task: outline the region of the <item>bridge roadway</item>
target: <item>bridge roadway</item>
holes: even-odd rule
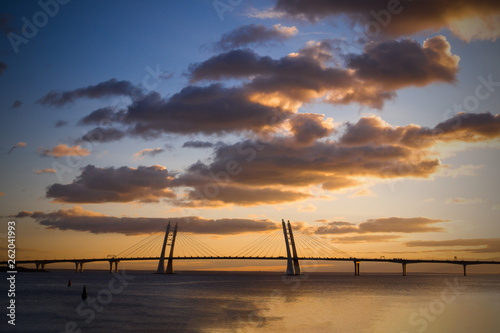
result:
[[[406,275],[406,265],[417,263],[437,263],[462,265],[464,270],[464,275],[466,275],[466,266],[470,265],[487,264],[500,264],[498,261],[470,260],[446,260],[412,259],[394,258],[390,259],[382,258],[356,258],[352,257],[346,258],[341,258],[335,257],[331,258],[325,257],[297,257],[298,260],[323,261],[353,261],[355,268],[355,275],[360,275],[360,262],[389,262],[402,264],[403,271],[403,275]],[[91,262],[104,262],[106,261],[110,263],[110,272],[112,272],[112,265],[115,264],[115,273],[118,269],[118,262],[123,261],[137,261],[160,260],[160,257],[129,257],[119,258],[116,257],[112,258],[100,258],[78,259],[55,259],[33,260],[20,260],[16,261],[16,265],[21,264],[35,264],[38,271],[40,265],[43,271],[46,264],[70,262],[76,264],[76,271],[83,272],[83,264]],[[171,260],[288,260],[285,256],[272,257],[260,256],[213,256],[207,257],[201,256],[173,256]],[[7,265],[9,261],[0,261],[0,265]]]

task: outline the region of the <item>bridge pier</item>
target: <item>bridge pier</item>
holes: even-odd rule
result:
[[[82,273],[83,271],[83,262],[76,261],[74,262],[75,264],[75,272],[78,273],[78,272]]]
[[[35,263],[36,267],[36,271],[40,270],[39,269],[40,263],[37,262]]]
[[[41,271],[44,271],[45,269],[45,265],[47,264],[44,263],[39,264],[41,265]]]
[[[109,261],[110,265],[109,273],[113,273],[113,268],[112,270],[113,264],[114,262],[115,266],[114,273],[117,273],[118,271],[118,264],[119,260],[111,260]]]
[[[463,271],[465,277],[467,274],[466,267],[468,266],[464,264],[463,267]]]
[[[178,228],[178,224],[176,223],[173,234],[171,244],[169,257],[167,265],[166,274],[174,274],[173,265],[173,257],[175,241],[177,233]]]
[[[407,263],[402,263],[403,275],[404,276],[408,275],[407,274]]]
[[[288,227],[291,245],[292,247],[293,259],[294,271],[294,275],[300,275],[301,273],[298,257],[292,229],[290,222],[288,220]]]
[[[162,248],[160,256],[160,259],[158,264],[157,271],[158,274],[162,274],[165,273],[164,260],[165,255],[165,251],[169,235],[170,229],[170,222],[169,220],[166,231]]]
[[[360,274],[360,262],[358,261],[354,261],[355,272],[355,276],[359,276]]]
[[[287,257],[287,266],[286,275],[294,275],[294,271],[291,253],[290,248],[286,226],[284,220],[282,220],[282,225],[286,247]]]

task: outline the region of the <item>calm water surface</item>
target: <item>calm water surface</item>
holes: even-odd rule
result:
[[[471,275],[466,277],[454,275],[373,275],[305,274],[298,277],[287,277],[280,274],[182,273],[171,275],[158,275],[147,272],[130,271],[113,275],[106,272],[85,272],[81,274],[60,271],[45,273],[18,273],[16,284],[16,327],[6,325],[7,319],[4,313],[0,331],[33,332],[158,332],[376,332],[384,333],[402,332],[500,332],[500,275]],[[2,309],[7,306],[5,277],[2,281]],[[85,284],[89,297],[85,303],[80,297]],[[70,278],[73,286],[66,286]]]

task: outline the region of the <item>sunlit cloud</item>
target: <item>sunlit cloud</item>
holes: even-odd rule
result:
[[[451,251],[459,251],[475,253],[496,253],[500,252],[500,238],[482,238],[478,239],[461,239],[443,240],[431,241],[427,240],[406,242],[405,245],[409,247],[430,247],[434,248],[441,247],[447,247]]]
[[[318,227],[312,228],[316,234],[334,234],[357,233],[409,233],[442,232],[446,229],[434,225],[445,222],[449,220],[436,219],[421,217],[406,218],[398,217],[391,217],[389,218],[380,218],[368,220],[357,225],[353,223],[342,221],[336,221],[330,222]]]
[[[153,149],[147,148],[148,149],[144,149],[138,152],[133,155],[134,159],[135,160],[142,159],[145,157],[153,157],[161,153],[165,152],[165,150],[161,148],[157,148]]]
[[[51,168],[48,168],[44,169],[36,170],[35,173],[38,174],[52,173],[56,173],[58,171],[55,169]]]
[[[89,150],[85,148],[81,148],[79,145],[75,146],[69,146],[66,144],[60,144],[50,149],[44,149],[42,147],[39,151],[42,156],[52,156],[58,158],[66,156],[80,156],[82,157],[87,156],[91,153],[90,152]]]
[[[11,147],[9,151],[6,153],[10,154],[14,149],[18,148],[22,148],[26,147],[27,144],[24,142],[18,142],[18,143]]]
[[[467,204],[473,204],[484,203],[485,201],[484,199],[480,198],[464,198],[459,197],[455,198],[450,198],[446,199],[446,203],[449,204],[458,204],[462,205]]]
[[[178,224],[183,233],[218,235],[235,235],[240,234],[266,232],[280,229],[282,224],[267,220],[242,219],[234,218],[208,219],[197,216],[160,218],[138,217],[114,217],[83,209],[78,206],[68,209],[63,209],[49,213],[39,212],[20,212],[16,217],[31,217],[40,224],[50,229],[84,231],[97,234],[108,233],[116,233],[128,235],[141,235],[156,232],[169,223]]]

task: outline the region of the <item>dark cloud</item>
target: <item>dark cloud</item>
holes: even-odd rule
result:
[[[346,57],[348,67],[356,70],[357,76],[363,80],[382,84],[388,89],[395,89],[406,86],[424,86],[434,82],[442,82],[451,83],[455,81],[458,70],[459,57],[451,54],[449,44],[443,36],[436,36],[425,41],[421,47],[417,41],[409,39],[368,44],[361,55],[350,54]]]
[[[76,143],[80,143],[84,141],[91,142],[106,142],[117,141],[121,139],[126,136],[126,132],[113,128],[109,128],[97,127],[92,130],[88,132],[82,137],[76,140]]]
[[[297,34],[298,30],[294,27],[290,27],[282,26],[279,24],[274,25],[271,29],[261,24],[251,24],[249,25],[241,26],[223,35],[219,41],[214,44],[214,49],[227,50],[239,48],[247,46],[260,46],[272,42],[283,42]]]
[[[248,48],[243,50],[239,49],[238,50],[234,50],[214,56],[200,63],[192,64],[189,66],[190,78],[191,83],[203,80],[219,80],[227,78],[240,78],[260,74],[266,74],[272,71],[276,63],[272,58],[267,56],[261,57]]]
[[[356,225],[352,223],[348,225],[344,224],[340,225],[335,222],[328,223],[319,227],[313,228],[314,232],[318,234],[334,234],[357,233],[410,233],[433,232],[441,232],[445,229],[433,225],[438,223],[447,222],[447,220],[435,219],[420,217],[409,218],[393,217],[385,218],[371,219]]]
[[[293,1],[283,0],[277,0],[275,10],[276,14],[281,13],[299,19],[306,19],[313,22],[329,17],[337,17],[341,16],[348,17],[351,21],[361,24],[368,35],[376,35],[380,33],[391,36],[398,36],[411,35],[421,31],[437,31],[443,28],[448,28],[455,34],[467,41],[475,39],[488,39],[493,40],[499,35],[498,26],[494,17],[500,13],[500,2],[493,0],[481,0],[472,2],[465,0],[447,0],[443,1],[425,0],[414,1],[408,0],[393,1],[377,0],[334,1],[328,0],[297,0]],[[474,23],[470,25],[471,18]],[[469,20],[469,24],[463,24]]]
[[[310,113],[302,113],[291,117],[290,121],[291,131],[294,135],[296,142],[302,144],[310,144],[319,139],[330,135],[333,131],[333,127],[330,123],[324,122],[322,115]]]
[[[355,124],[347,124],[347,129],[340,139],[340,144],[348,146],[364,146],[369,145],[373,146],[390,145],[404,146],[412,149],[428,147],[438,141],[446,142],[457,141],[469,142],[486,141],[500,137],[500,115],[494,115],[488,112],[479,114],[467,113],[461,113],[457,114],[445,121],[438,124],[433,129],[412,125],[400,127],[392,127],[381,119],[375,116],[362,118]]]
[[[190,133],[220,134],[245,131],[252,131],[257,132],[267,129],[274,122],[279,122],[286,118],[291,112],[282,108],[266,106],[250,100],[247,92],[240,88],[226,88],[218,84],[214,84],[204,87],[188,86],[168,99],[163,99],[158,93],[152,93],[128,107],[121,120],[122,125],[130,125],[128,133],[135,136],[154,137],[164,133],[192,134]]]
[[[63,127],[64,126],[68,124],[68,122],[67,121],[59,120],[53,125],[57,128]]]
[[[81,119],[78,124],[81,125],[103,125],[109,123],[118,118],[119,114],[115,113],[115,109],[112,107],[105,107],[96,110],[92,112],[88,115]]]
[[[63,209],[49,213],[39,212],[19,212],[18,217],[30,217],[36,220],[40,224],[52,229],[82,231],[98,234],[105,233],[118,233],[128,235],[136,235],[149,234],[157,231],[169,222],[176,224],[178,222],[180,232],[194,234],[223,235],[234,235],[248,233],[254,233],[265,232],[281,228],[280,224],[267,220],[240,219],[236,218],[208,219],[196,216],[161,218],[131,217],[120,217],[108,216],[90,211],[87,211],[78,206],[68,209]]]
[[[22,104],[22,102],[18,100],[14,101],[11,107],[14,109],[15,108],[17,108],[21,106]]]
[[[246,90],[253,93],[253,99],[267,105],[294,105],[296,109],[300,104],[321,98],[333,104],[344,104],[357,103],[380,109],[386,100],[394,98],[395,90],[409,86],[422,86],[437,82],[454,82],[458,68],[459,58],[450,52],[450,45],[444,37],[437,36],[425,41],[422,46],[413,40],[407,40],[371,43],[366,46],[363,53],[359,55],[350,54],[345,56],[348,68],[326,66],[328,62],[332,62],[335,58],[333,52],[341,52],[340,41],[330,40],[319,42],[311,42],[298,52],[275,60],[267,56],[261,57],[250,50],[237,50],[217,55],[201,63],[190,65],[191,81],[247,78],[251,80],[243,85]]]
[[[256,188],[247,186],[243,187],[220,184],[211,181],[199,186],[195,186],[193,191],[189,191],[188,196],[188,201],[181,201],[177,202],[178,205],[195,206],[215,206],[229,204],[233,204],[241,206],[247,206],[267,204],[278,204],[297,201],[306,199],[312,196],[311,194],[295,191],[262,187]]]
[[[6,69],[7,69],[7,65],[4,62],[0,61],[0,74],[1,76]]]
[[[409,247],[430,247],[434,248],[439,247],[450,247],[449,251],[462,251],[474,253],[500,253],[500,238],[487,238],[485,239],[456,239],[450,240],[428,241],[414,241],[406,242],[405,245]],[[472,246],[472,248],[468,247]]]
[[[53,198],[56,202],[79,203],[129,202],[135,201],[146,202],[158,202],[162,199],[167,198],[175,198],[175,194],[166,188],[171,184],[171,176],[165,168],[157,165],[148,167],[140,166],[136,169],[127,167],[115,168],[111,167],[107,168],[98,168],[92,165],[88,165],[82,169],[82,173],[71,184],[53,184],[48,187],[46,193],[46,198]]]
[[[204,141],[188,141],[184,143],[182,147],[185,148],[210,148],[214,146],[214,144],[210,142]]]
[[[90,98],[92,99],[113,96],[128,96],[134,99],[142,97],[143,93],[141,89],[126,81],[119,81],[115,79],[111,79],[96,85],[91,85],[84,88],[79,88],[74,90],[62,92],[58,91],[51,91],[46,95],[39,99],[37,102],[43,105],[53,106],[57,106],[59,107],[72,102],[77,99],[82,98]]]

